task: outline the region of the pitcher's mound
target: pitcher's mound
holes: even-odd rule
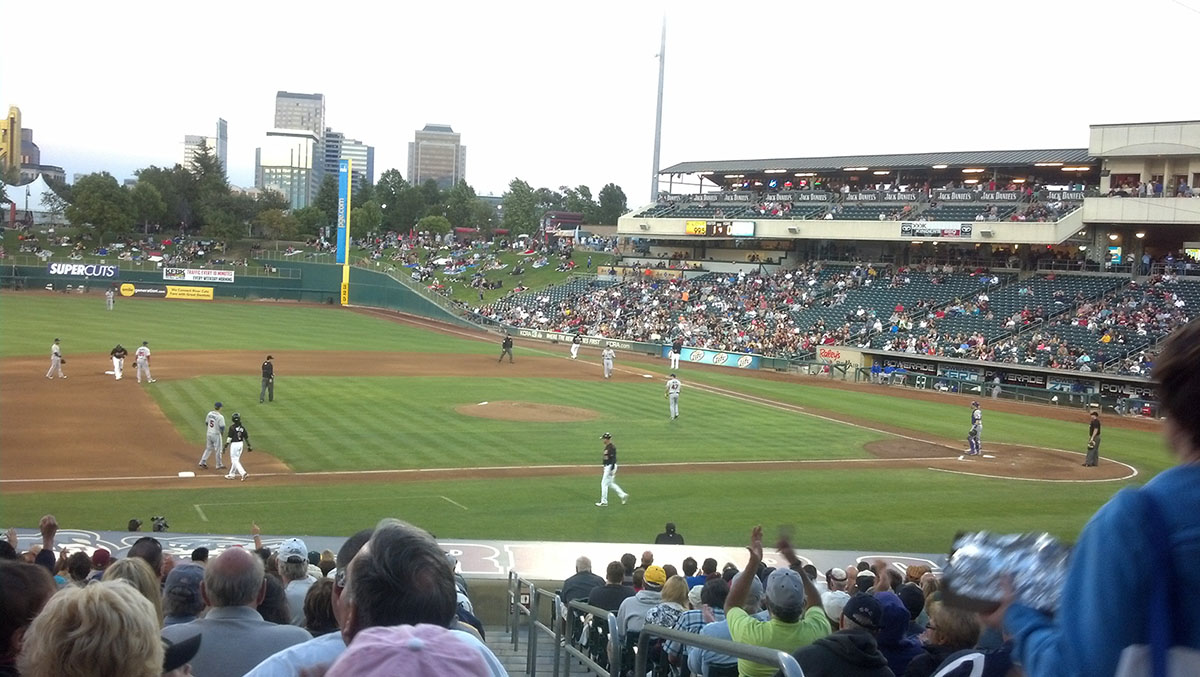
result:
[[[598,412],[588,409],[558,405],[518,401],[492,401],[475,404],[467,404],[456,406],[455,411],[464,415],[491,419],[526,422],[568,422],[592,420],[599,416]]]

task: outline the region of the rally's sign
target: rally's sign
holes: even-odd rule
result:
[[[51,275],[60,275],[85,277],[118,278],[120,269],[115,265],[89,264],[49,263],[46,271]]]
[[[906,238],[960,238],[971,239],[974,226],[970,223],[944,222],[902,222],[900,228],[900,236]]]
[[[164,281],[222,283],[233,283],[235,279],[235,272],[231,270],[176,268],[163,268],[163,277]]]

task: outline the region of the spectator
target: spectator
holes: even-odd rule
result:
[[[136,540],[127,553],[126,558],[139,558],[149,564],[156,577],[160,577],[163,572],[163,551],[161,543],[155,537],[145,536]]]
[[[683,612],[673,627],[677,630],[695,633],[700,633],[706,623],[706,615],[714,621],[724,620],[724,604],[728,594],[728,584],[722,579],[718,578],[691,589],[689,596],[690,609]],[[670,664],[676,664],[687,661],[683,656],[691,649],[679,642],[667,641],[665,648]]]
[[[290,611],[290,623],[300,627],[303,623],[303,605],[308,589],[316,581],[308,572],[309,563],[307,546],[301,539],[293,538],[283,541],[277,552],[279,560],[279,573],[285,588],[286,597]]]
[[[671,522],[665,523],[664,531],[657,536],[656,535],[655,544],[663,544],[684,545],[684,538],[676,530],[676,525]]]
[[[65,566],[68,577],[68,581],[71,585],[80,586],[86,585],[90,574],[92,570],[91,558],[83,551],[73,553],[66,558]]]
[[[702,562],[701,571],[706,580],[721,577],[720,573],[718,571],[718,563],[716,559],[712,558],[707,558]]]
[[[757,571],[762,559],[762,527],[757,525],[752,531],[749,548],[750,554],[744,573],[733,580],[725,606],[726,616],[733,641],[791,653],[830,633],[830,627],[821,605],[819,591],[806,575],[791,569],[777,569],[768,576],[765,588],[770,621],[759,621],[750,617],[741,607],[749,587],[748,576]],[[739,659],[738,668],[740,673],[748,677],[770,677],[775,671],[770,667]],[[788,544],[782,543],[780,549],[791,564],[801,568]]]
[[[950,607],[940,602],[935,602],[931,605],[924,640],[924,654],[916,657],[909,664],[903,677],[930,677],[951,654],[975,647],[980,638],[982,627],[976,614]]]
[[[177,643],[173,643],[168,640],[162,640],[164,647],[164,657],[162,677],[191,677],[190,661],[198,651],[203,637],[198,634],[187,640]]]
[[[624,572],[622,582],[626,585],[632,586],[633,582],[633,573],[636,563],[636,557],[631,553],[626,553],[621,556],[620,560],[624,568]]]
[[[887,658],[889,666],[896,675],[903,675],[909,664],[913,659],[922,654],[922,647],[919,639],[906,635],[911,619],[910,613],[901,600],[891,589],[891,578],[888,565],[882,561],[876,561],[873,567],[876,578],[873,594],[882,607],[881,625],[877,640],[880,651]]]
[[[635,594],[631,586],[622,584],[625,568],[618,560],[609,564],[606,570],[606,581],[604,585],[595,587],[590,591],[587,600],[589,604],[611,612],[618,611],[623,601]]]
[[[592,572],[591,560],[584,555],[576,559],[575,569],[576,573],[564,581],[560,597],[564,602],[576,600],[588,599],[593,589],[605,585],[605,580]]]
[[[99,548],[92,552],[91,561],[92,570],[88,577],[89,582],[95,580],[100,580],[107,569],[113,561],[109,550],[103,548]]]
[[[713,668],[736,667],[736,660],[730,656],[709,650],[693,649],[688,654],[688,666],[693,675],[707,676]],[[748,580],[748,585],[741,608],[746,613],[757,620],[763,621],[770,620],[769,612],[762,609],[763,585],[757,576],[746,573],[745,576]],[[717,620],[706,623],[699,633],[703,636],[732,641],[728,620]],[[712,579],[726,583],[723,578]]]
[[[653,564],[654,558],[653,553],[648,550],[643,552],[639,566],[640,568],[645,569],[649,568]]]
[[[119,580],[124,580],[130,584],[144,596],[153,605],[156,615],[156,621],[161,625],[163,616],[162,611],[162,596],[160,583],[158,577],[144,560],[137,558],[125,558],[114,563],[107,570],[102,580],[106,581]]]
[[[328,667],[347,647],[341,632],[317,636],[310,640],[284,649],[267,658],[248,673],[248,677],[294,677],[305,671],[321,671]],[[344,596],[345,583],[349,564],[370,538],[374,529],[366,529],[358,532],[345,541],[337,553],[336,560],[337,566],[331,591],[331,611],[340,628],[344,627],[346,610]]]
[[[16,666],[17,657],[21,652],[29,626],[56,590],[53,579],[44,567],[29,563],[5,560],[0,563],[0,675],[17,675]]]
[[[829,569],[825,576],[827,591],[821,594],[822,606],[833,627],[837,627],[845,604],[850,600],[850,596],[846,591],[848,580],[848,574],[844,569],[838,568]]]
[[[689,590],[694,587],[705,584],[707,578],[702,574],[697,574],[698,568],[697,562],[694,558],[689,556],[683,560],[682,567],[683,574],[687,580]]]
[[[259,557],[242,548],[231,548],[210,561],[205,570],[201,593],[209,608],[204,618],[190,622],[168,626],[161,633],[167,639],[177,643],[198,632],[204,637],[199,651],[192,662],[196,675],[244,675],[265,658],[280,650],[307,640],[312,636],[300,628],[266,622],[254,608],[266,597],[266,584],[263,563]]]
[[[345,614],[342,626],[342,637],[352,649],[355,636],[362,630],[377,626],[414,625],[425,623],[447,627],[454,623],[457,605],[453,571],[448,560],[434,539],[421,529],[397,520],[385,519],[377,527],[369,540],[348,567],[344,596]],[[487,647],[474,634],[458,631],[459,640],[474,646],[495,675],[506,675],[505,670]]]
[[[315,637],[339,631],[339,626],[333,612],[332,597],[333,581],[327,578],[322,578],[314,583],[309,589],[303,604],[303,610],[304,622],[302,626]]]
[[[335,553],[328,549],[321,551],[317,567],[321,570],[323,576],[328,576],[330,571],[336,568],[336,564]]]
[[[689,603],[689,592],[684,578],[676,575],[668,578],[661,592],[661,602],[646,612],[645,623],[673,628],[681,615],[687,610]]]
[[[197,619],[203,610],[205,605],[201,595],[201,586],[204,575],[204,568],[194,562],[177,566],[167,575],[162,594],[164,626],[186,623]]]
[[[209,549],[205,547],[199,547],[194,549],[191,555],[191,561],[202,566],[206,564],[209,556]]]
[[[1084,528],[1072,552],[1059,609],[1054,618],[1012,599],[1012,593],[985,621],[1014,637],[1014,654],[1030,677],[1070,674],[1091,675],[1114,674],[1121,652],[1129,646],[1148,643],[1149,603],[1157,586],[1168,586],[1176,592],[1188,586],[1187,574],[1200,553],[1200,490],[1200,417],[1196,416],[1196,402],[1200,401],[1200,320],[1194,320],[1170,337],[1155,364],[1158,398],[1165,417],[1164,437],[1180,463],[1158,474],[1141,489],[1123,489],[1098,511]],[[1177,645],[1200,650],[1200,608],[1193,604],[1178,604],[1170,621]],[[1174,565],[1175,578],[1165,577],[1159,567],[1153,576],[1135,576],[1112,586],[1113,571],[1142,571],[1157,564],[1155,554]],[[1169,543],[1169,552],[1161,552],[1157,542]]]
[[[92,677],[99,675],[130,677],[158,677],[163,673],[164,649],[158,634],[159,624],[152,604],[133,587],[122,582],[102,581],[94,585],[64,589],[50,599],[29,627],[17,667],[23,677]]]
[[[392,677],[398,675],[410,675],[414,677],[490,677],[495,673],[485,659],[467,640],[468,634],[451,631],[440,625],[422,624],[390,627],[373,627],[365,629],[331,667],[324,677]]]
[[[273,624],[284,625],[289,625],[293,616],[284,585],[281,579],[274,574],[266,573],[264,578],[265,588],[265,595],[256,607],[256,611],[262,616],[263,620]]]
[[[924,612],[926,607],[925,597],[920,587],[914,583],[905,583],[895,592],[908,611],[910,616],[909,626],[905,633],[909,636],[917,636],[923,634],[927,628],[917,622]]]
[[[817,639],[810,645],[798,649],[793,655],[806,677],[893,677],[894,673],[888,666],[887,660],[878,649],[876,638],[881,623],[882,609],[877,599],[866,593],[859,593],[846,603],[838,621],[838,631],[828,636]]]
[[[666,581],[666,573],[660,566],[652,565],[644,573],[644,588],[631,597],[622,602],[617,614],[618,628],[619,632],[627,639],[641,631],[648,611],[662,602],[662,589]]]

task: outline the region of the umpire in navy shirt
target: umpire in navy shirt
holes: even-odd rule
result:
[[[269,401],[273,402],[274,390],[273,361],[273,356],[268,355],[261,366],[262,377],[260,395],[260,403],[264,403],[264,397],[269,398]]]

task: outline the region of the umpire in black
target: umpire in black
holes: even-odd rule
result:
[[[269,401],[273,402],[274,392],[273,356],[268,355],[261,366],[262,377],[260,395],[260,403],[264,403],[264,397],[269,398]]]
[[[502,362],[504,356],[507,354],[511,364],[513,361],[512,349],[513,343],[511,336],[507,333],[505,333],[502,343],[502,352],[500,355],[498,362]]]

